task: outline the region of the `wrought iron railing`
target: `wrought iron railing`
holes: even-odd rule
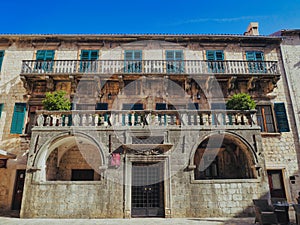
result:
[[[231,60],[217,61],[195,60],[172,61],[170,60],[138,60],[134,61],[114,60],[98,60],[92,61],[70,60],[36,61],[38,60],[23,60],[21,74],[80,74],[84,73],[91,74],[124,74],[128,73],[147,74],[214,74],[218,73],[223,74],[279,74],[278,63],[277,61],[245,61]]]
[[[252,126],[257,124],[256,115],[256,110],[241,111],[235,110],[157,110],[153,111],[149,110],[120,110],[116,111],[106,110],[92,110],[90,111],[82,110],[72,111],[37,111],[36,125],[40,127],[66,127],[70,126],[77,127],[108,127],[115,126],[113,127],[132,126]]]

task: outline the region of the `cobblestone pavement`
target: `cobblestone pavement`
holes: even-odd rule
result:
[[[227,218],[175,218],[170,219],[158,218],[145,218],[123,219],[25,219],[4,217],[0,217],[0,225],[66,225],[70,224],[75,225],[188,225],[197,225],[250,225],[254,225],[254,218],[238,218],[233,219]]]

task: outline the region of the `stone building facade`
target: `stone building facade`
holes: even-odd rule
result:
[[[247,216],[253,214],[252,199],[276,197],[286,198],[289,202],[294,201],[299,188],[298,181],[297,143],[291,100],[285,87],[287,82],[280,47],[282,37],[260,36],[252,26],[245,35],[0,35],[0,50],[3,54],[1,73],[1,117],[0,121],[2,148],[13,155],[1,154],[2,161],[7,163],[6,168],[0,168],[1,175],[0,188],[0,210],[21,209],[20,217],[94,218],[171,217]],[[46,92],[51,92],[63,89],[72,103],[72,111],[44,111],[42,103]],[[225,103],[235,93],[249,93],[257,104],[257,110],[225,110]],[[19,188],[25,181],[24,190]]]

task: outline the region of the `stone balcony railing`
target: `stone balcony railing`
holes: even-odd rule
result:
[[[192,75],[207,74],[270,74],[274,75],[279,74],[278,63],[277,61],[253,61],[231,60],[216,61],[196,60],[184,60],[180,61],[162,60],[140,60],[136,61],[120,60],[96,60],[92,61],[72,60],[59,60],[47,61],[27,60],[23,60],[21,75],[34,74],[49,74],[47,75],[56,74],[68,74],[66,75],[75,74],[122,74],[188,74]]]
[[[148,110],[129,110],[109,111],[111,110],[100,111],[96,110],[92,111],[81,111],[76,110],[72,111],[37,111],[37,116],[36,123],[38,127],[96,127],[94,128],[100,127],[107,128],[113,126],[113,127],[156,126],[173,126],[177,127],[188,126],[212,126],[216,127],[225,126],[245,126],[250,127],[256,125],[256,110],[243,111],[231,110],[159,110],[154,111]]]

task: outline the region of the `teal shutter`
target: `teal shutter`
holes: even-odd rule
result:
[[[38,62],[37,61],[36,69],[41,69],[45,71],[51,71],[53,67],[53,63],[55,52],[54,50],[38,50],[36,54],[36,59]]]
[[[0,105],[0,118],[1,118],[3,107],[4,104],[2,102]]]
[[[97,62],[91,62],[98,60],[99,51],[97,50],[82,50],[81,53],[81,61],[84,61],[80,63],[80,72],[93,72],[97,71]]]
[[[11,129],[10,133],[15,134],[22,134],[22,130],[23,130],[25,116],[26,108],[26,103],[16,103],[14,109],[13,117],[11,127]]]
[[[142,70],[142,51],[140,50],[126,50],[124,53],[124,72],[129,73],[140,73]]]
[[[224,64],[223,59],[224,61],[224,54],[222,50],[207,50],[206,52],[206,56],[208,63],[207,61],[208,67],[208,72],[217,73],[224,73]],[[214,62],[209,62],[212,61]]]
[[[168,50],[164,53],[166,54],[167,67],[167,73],[183,73],[184,71],[183,53],[183,51],[181,50]]]
[[[289,127],[288,120],[284,103],[274,103],[274,109],[276,117],[278,130],[280,132],[288,132],[290,131]]]
[[[3,59],[4,57],[4,51],[0,51],[0,71],[1,71]]]
[[[249,72],[252,73],[264,73],[266,72],[266,68],[265,63],[261,62],[264,60],[264,56],[263,52],[249,51],[250,52],[246,52],[246,61],[252,61],[248,63]]]

